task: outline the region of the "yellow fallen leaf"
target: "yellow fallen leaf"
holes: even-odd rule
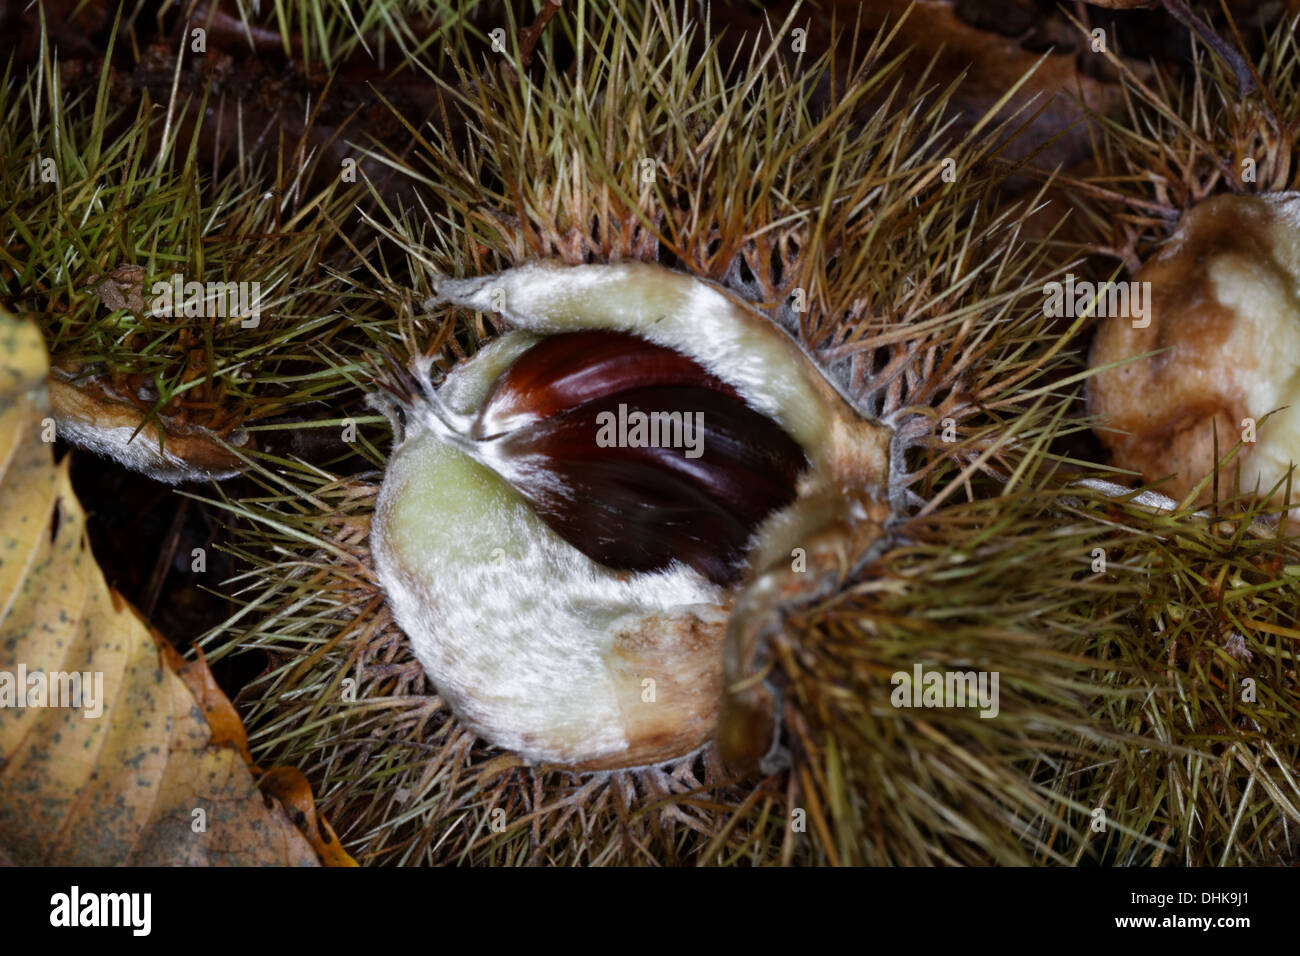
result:
[[[53,423],[46,393],[47,357],[37,328],[0,312],[0,859],[18,865],[318,864],[321,859],[270,789],[259,789],[246,750],[242,725],[202,661],[184,662],[104,580],[87,544],[84,513],[71,487],[66,464],[53,462]],[[352,863],[333,838],[329,862]],[[309,827],[317,843],[328,828],[317,826],[313,807]],[[293,812],[305,818],[302,792],[297,792]]]

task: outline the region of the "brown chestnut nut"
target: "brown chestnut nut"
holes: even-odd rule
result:
[[[590,331],[552,336],[531,347],[496,381],[471,429],[493,467],[523,495],[554,531],[593,560],[614,570],[661,571],[677,560],[723,586],[738,578],[748,541],[763,518],[794,500],[796,478],[807,462],[801,447],[776,424],[751,408],[730,388],[686,356],[627,333]]]

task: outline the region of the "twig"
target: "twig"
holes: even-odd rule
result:
[[[1171,15],[1197,34],[1205,43],[1231,67],[1236,79],[1238,95],[1244,97],[1255,91],[1257,87],[1251,69],[1245,58],[1190,9],[1183,0],[1163,0],[1164,7]]]
[[[521,62],[524,67],[530,66],[536,45],[549,22],[562,6],[563,0],[547,0],[531,25],[524,30],[521,36],[520,47],[520,56]]]
[[[177,553],[185,518],[189,509],[189,499],[183,497],[175,512],[166,537],[162,543],[146,594],[142,611],[147,620],[152,620],[171,563]]]

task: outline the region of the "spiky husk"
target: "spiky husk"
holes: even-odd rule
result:
[[[441,46],[449,32],[470,33],[487,42],[475,24],[486,8],[496,8],[496,3],[464,3],[453,0],[383,0],[359,5],[342,0],[236,0],[234,12],[226,12],[203,0],[188,0],[184,12],[187,23],[211,25],[219,19],[221,28],[244,32],[251,47],[269,52],[272,48],[302,62],[307,71],[334,68],[350,60],[372,62],[381,69],[399,70],[413,58],[441,55]]]
[[[1295,140],[1300,120],[1300,18],[1284,19],[1259,38],[1260,54],[1249,64],[1258,90],[1243,97],[1230,67],[1193,37],[1191,51],[1194,68],[1174,76],[1160,71],[1143,80],[1122,59],[1107,54],[1119,74],[1124,94],[1124,109],[1118,117],[1090,116],[1097,148],[1097,175],[1062,183],[1072,192],[1081,218],[1084,250],[1136,270],[1173,231],[1184,212],[1202,200],[1219,193],[1260,194],[1300,188],[1300,163]],[[1229,26],[1236,41],[1243,40],[1229,14]]]
[[[133,408],[140,425],[156,429],[160,420],[203,429],[222,437],[247,426],[351,391],[358,349],[368,340],[338,308],[347,287],[331,269],[337,229],[362,193],[334,177],[313,188],[318,154],[282,149],[278,157],[245,153],[256,137],[238,118],[234,141],[201,149],[201,130],[192,119],[212,104],[214,111],[239,113],[237,107],[180,83],[183,57],[175,59],[171,97],[154,104],[147,89],[136,98],[125,78],[114,70],[111,44],[97,78],[61,67],[45,44],[39,62],[15,75],[12,64],[0,91],[0,151],[3,155],[0,218],[5,234],[0,264],[4,300],[10,307],[35,317],[45,333],[56,376],[99,399]],[[185,316],[178,301],[171,314],[153,314],[154,282],[170,283],[177,273],[187,282],[260,284],[259,316]],[[102,293],[94,280],[113,275],[121,266],[135,270],[134,302],[128,306]]]
[[[222,503],[236,519],[234,552],[251,570],[237,584],[241,609],[206,641],[210,658],[260,648],[271,664],[242,694],[257,759],[303,766],[352,855],[369,863],[881,863],[1274,862],[1293,858],[1297,810],[1296,547],[1231,493],[1210,517],[1109,484],[1061,451],[1079,421],[1080,325],[1049,335],[1029,280],[1037,254],[1017,242],[1015,220],[992,211],[987,139],[944,144],[943,95],[926,102],[895,83],[884,37],[863,45],[850,76],[829,74],[830,61],[785,62],[786,22],[732,70],[673,8],[652,4],[644,14],[590,10],[557,16],[528,71],[515,55],[460,64],[439,125],[418,131],[415,162],[387,159],[420,180],[432,198],[412,216],[383,207],[373,224],[400,253],[381,262],[369,308],[400,316],[391,344],[400,359],[428,349],[447,367],[497,332],[489,318],[453,312],[416,316],[438,276],[487,273],[539,255],[571,261],[655,258],[747,294],[803,340],[860,405],[898,428],[896,526],[882,554],[853,556],[787,608],[775,646],[792,768],[766,776],[730,778],[710,752],[660,769],[587,776],[527,767],[469,735],[434,693],[386,612],[367,557],[366,534],[384,456],[367,446],[375,471],[351,478],[290,461],[265,459],[251,472],[266,494]],[[891,706],[891,674],[923,668],[992,671],[1002,676],[1001,714]],[[1248,670],[1260,683],[1259,705],[1247,711],[1235,691]],[[943,156],[955,159],[956,182],[943,181]],[[642,182],[640,159],[651,159],[654,179]],[[790,306],[800,288],[808,310]]]

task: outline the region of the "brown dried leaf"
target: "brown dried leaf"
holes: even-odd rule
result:
[[[186,661],[155,629],[150,629],[166,663],[187,686],[198,704],[211,731],[211,742],[213,746],[230,745],[239,751],[251,769],[257,770],[247,746],[247,734],[230,700],[219,688],[202,652],[197,650],[198,658],[194,661]]]
[[[144,270],[139,266],[128,264],[119,264],[108,276],[93,275],[88,278],[86,289],[95,293],[110,310],[128,309],[137,316],[144,314],[145,307],[142,293]]]
[[[258,784],[262,791],[277,799],[284,807],[326,865],[353,867],[357,866],[356,862],[343,850],[335,833],[326,820],[317,813],[309,782],[301,772],[292,767],[277,767],[267,772],[259,779]]]

